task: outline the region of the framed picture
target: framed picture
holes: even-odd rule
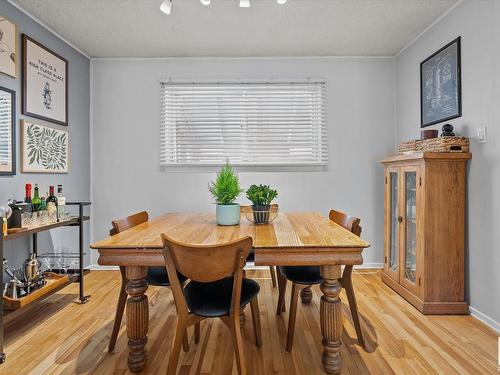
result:
[[[15,156],[16,154],[15,145],[15,91],[2,87],[0,87],[0,175],[15,175],[16,173]]]
[[[32,123],[25,120],[21,120],[21,142],[22,164],[22,172],[29,173],[68,173],[69,167],[69,132],[67,131]]]
[[[462,116],[461,83],[461,38],[459,37],[446,45],[423,61],[420,65],[420,85],[421,107],[421,128]]]
[[[61,125],[68,125],[68,61],[42,45],[23,33],[22,37],[23,53],[23,62],[22,67],[23,71],[22,80],[23,95],[22,98],[22,108],[23,114],[36,118],[52,122]]]
[[[0,72],[16,78],[18,69],[18,39],[17,26],[13,23],[4,17],[0,15]]]

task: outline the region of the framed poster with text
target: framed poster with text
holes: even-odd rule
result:
[[[423,61],[420,65],[420,85],[421,107],[421,128],[425,127],[455,118],[460,117],[462,113],[461,84],[461,38],[459,37],[440,49]]]
[[[22,38],[23,59],[22,64],[22,86],[23,90],[22,101],[22,111],[25,115],[63,125],[68,126],[68,61],[23,33]]]

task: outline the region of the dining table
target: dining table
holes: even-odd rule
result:
[[[146,276],[148,266],[164,266],[163,247],[161,237],[162,233],[177,241],[193,244],[221,244],[248,236],[252,237],[255,254],[255,265],[276,266],[319,266],[323,281],[320,287],[322,294],[320,301],[320,323],[323,350],[321,359],[327,374],[339,374],[341,369],[341,337],[343,329],[342,306],[339,295],[342,288],[339,282],[342,265],[359,265],[363,263],[362,251],[371,245],[318,212],[308,212],[286,213],[280,211],[271,223],[257,225],[242,217],[239,225],[231,226],[223,226],[217,225],[215,213],[165,213],[146,222],[92,244],[91,247],[99,252],[98,265],[125,267],[127,280],[126,329],[128,340],[128,355],[127,364],[130,371],[139,372],[144,369],[147,359],[146,350],[149,319]]]

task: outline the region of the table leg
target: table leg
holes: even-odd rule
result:
[[[341,338],[343,328],[342,315],[342,305],[339,296],[341,290],[341,286],[338,279],[341,278],[341,265],[327,265],[321,267],[321,276],[325,279],[320,287],[323,294],[320,305],[320,318],[322,337],[322,341],[324,349],[322,355],[322,360],[325,370],[328,374],[339,374],[341,369],[341,361],[340,350],[342,345]]]
[[[139,266],[131,266],[126,268],[126,277],[128,280],[126,291],[129,297],[126,306],[126,322],[129,352],[127,364],[130,371],[135,372],[139,372],[143,370],[146,364],[146,352],[145,348],[147,341],[147,336],[149,320],[149,312],[148,299],[145,293],[148,287],[148,283],[145,279],[147,275],[147,267]]]
[[[312,292],[310,288],[312,287],[308,286],[306,287],[301,289],[300,294],[302,304],[309,305],[312,300],[313,296]]]

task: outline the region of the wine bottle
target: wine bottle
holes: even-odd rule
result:
[[[28,204],[27,205],[27,211],[30,212],[32,211],[32,200],[31,196],[32,186],[29,182],[25,186],[25,194],[24,203]]]
[[[32,201],[32,208],[33,212],[40,211],[41,207],[41,200],[39,194],[39,189],[37,184],[35,184],[34,193],[34,195]]]
[[[46,200],[48,215],[49,213],[49,217],[53,217],[55,214],[55,216],[58,222],[59,221],[58,216],[58,200],[56,196],[54,194],[54,186],[49,186],[49,194]]]
[[[65,201],[66,199],[63,193],[62,189],[62,185],[58,185],[57,190],[57,195],[58,207],[57,205],[58,212],[58,216],[59,220],[60,220],[64,219],[65,213]]]

